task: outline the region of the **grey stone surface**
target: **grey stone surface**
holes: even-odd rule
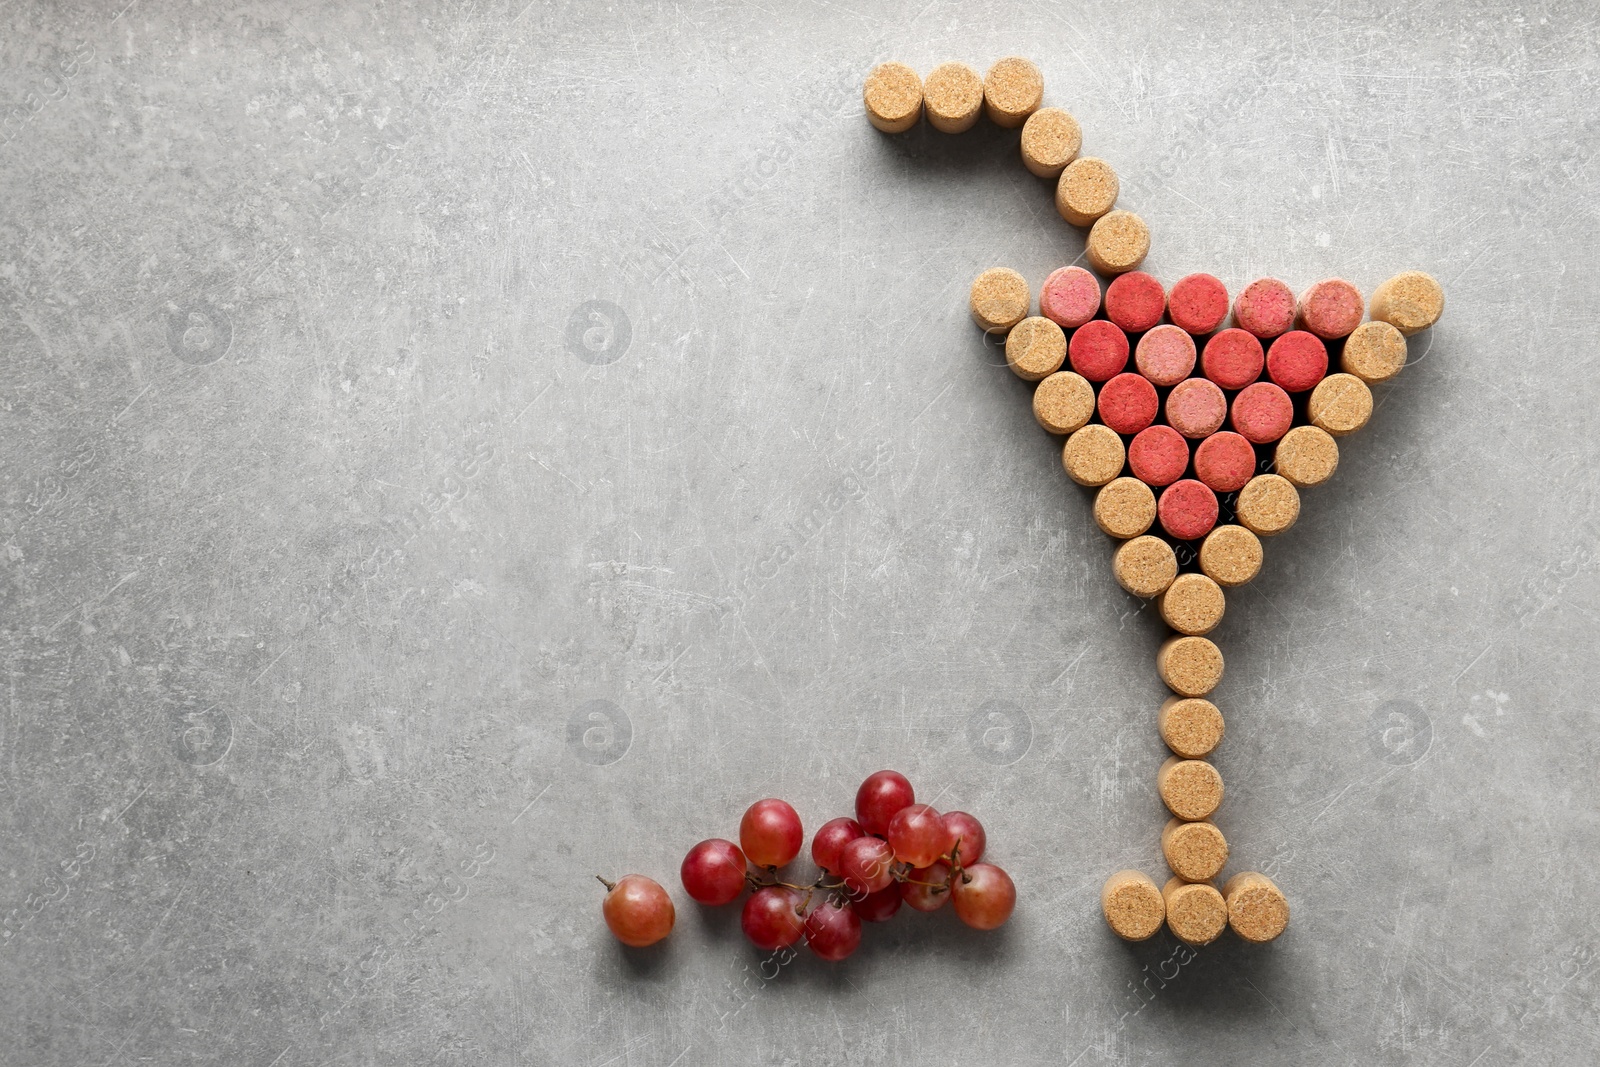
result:
[[[852,1064],[909,1063],[1592,1063],[1599,1045],[1596,768],[1597,12],[1586,4],[907,4],[49,3],[0,7],[0,663],[0,1061],[9,1064]],[[1364,288],[1414,266],[1446,283],[1449,309],[1341,462],[1227,613],[1223,825],[1239,868],[1268,869],[1292,897],[1292,928],[1266,949],[1227,939],[1180,965],[1171,939],[1117,943],[1098,917],[1098,885],[1119,866],[1159,872],[1154,613],[1116,589],[1103,539],[1014,379],[965,316],[969,279],[1002,262],[1038,281],[1083,248],[1001,130],[881,137],[859,115],[860,78],[877,59],[989,61],[1029,54],[1152,227],[1157,275],[1349,277]],[[730,911],[699,910],[676,885],[680,856],[765,794],[789,798],[812,826],[848,810],[859,778],[883,765],[905,770],[938,805],[978,813],[1021,895],[1010,925],[982,936],[937,913],[872,928],[852,961],[764,968]],[[678,931],[656,950],[627,952],[605,933],[593,873],[656,876],[678,897]]]

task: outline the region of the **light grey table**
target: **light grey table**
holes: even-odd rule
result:
[[[1151,1063],[1582,1063],[1600,1046],[1596,767],[1597,17],[1592,5],[1090,3],[1085,5],[334,3],[13,3],[0,8],[0,490],[0,663],[0,1063],[24,1065]],[[1085,494],[1066,480],[1018,382],[966,319],[966,287],[981,268],[1008,263],[1036,283],[1082,250],[1002,130],[881,137],[859,115],[859,82],[876,60],[988,62],[1009,52],[1032,56],[1154,230],[1153,273],[1377,281],[1416,266],[1444,281],[1450,306],[1340,464],[1227,612],[1223,824],[1239,868],[1268,869],[1292,897],[1291,929],[1266,949],[1227,939],[1184,962],[1167,936],[1127,947],[1100,920],[1099,883],[1119,866],[1160,872],[1155,613],[1117,590]],[[936,805],[978,813],[1021,895],[1009,926],[979,935],[944,913],[873,927],[853,960],[763,969],[730,910],[699,910],[676,885],[680,856],[766,794],[791,799],[810,826],[847,811],[863,774],[901,768]],[[649,873],[676,891],[678,931],[657,950],[624,952],[603,929],[594,874]]]

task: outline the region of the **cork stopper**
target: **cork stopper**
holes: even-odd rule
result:
[[[1096,497],[1094,508],[1094,520],[1107,535],[1123,540],[1137,537],[1148,530],[1156,516],[1156,499],[1151,489],[1137,478],[1119,477],[1102,487]]]
[[[972,127],[977,121],[984,99],[984,84],[975,71],[963,63],[951,62],[936,67],[927,78],[923,90],[923,97],[929,123],[941,132],[953,134],[964,132]]]
[[[863,96],[866,113],[871,124],[882,132],[895,134],[907,131],[921,119],[923,105],[922,83],[916,72],[904,64],[896,62],[886,62],[876,67],[869,73],[864,86]]]
[[[1289,431],[1276,446],[1274,461],[1275,471],[1297,488],[1313,487],[1327,481],[1336,470],[1339,458],[1338,444],[1333,437],[1317,426],[1303,425]]]
[[[1188,573],[1178,577],[1161,596],[1159,606],[1162,617],[1173,629],[1184,635],[1199,636],[1210,632],[1222,621],[1225,608],[1224,592],[1214,580],[1202,574]]]
[[[1285,531],[1294,525],[1299,513],[1299,497],[1294,485],[1281,475],[1263,474],[1255,477],[1240,491],[1235,507],[1237,520],[1248,530],[1260,536],[1271,536]]]
[[[1190,376],[1197,362],[1197,349],[1192,337],[1176,325],[1156,325],[1141,337],[1135,348],[1135,362],[1140,372],[1157,386],[1173,386]]]
[[[1227,928],[1228,910],[1222,895],[1210,884],[1188,882],[1174,876],[1164,887],[1163,896],[1166,907],[1168,929],[1181,941],[1192,946],[1201,946],[1211,943]]]
[[[1112,209],[1119,193],[1119,183],[1115,172],[1107,161],[1094,157],[1080,157],[1065,167],[1059,178],[1055,198],[1058,211],[1067,222],[1077,226],[1089,226]]]
[[[1178,567],[1175,553],[1168,543],[1156,536],[1146,534],[1131,539],[1118,548],[1113,558],[1113,573],[1119,584],[1129,593],[1147,599],[1157,596],[1169,586],[1177,575]]]
[[[1041,288],[1040,299],[1041,313],[1066,329],[1075,329],[1093,320],[1101,305],[1101,294],[1099,282],[1091,272],[1080,266],[1065,266],[1057,269],[1050,274]]]
[[[1024,125],[1028,118],[1040,108],[1044,86],[1042,74],[1037,66],[1025,58],[1012,56],[997,61],[989,70],[983,82],[984,111],[995,124],[1005,128],[1016,128]]]
[[[1340,373],[1328,376],[1312,391],[1306,413],[1310,422],[1336,437],[1354,432],[1364,427],[1371,417],[1373,406],[1371,391],[1361,379],[1351,374]]]
[[[1224,668],[1223,657],[1218,647],[1207,638],[1198,636],[1177,636],[1167,639],[1160,647],[1157,654],[1157,668],[1164,682],[1175,692],[1182,696],[1197,697],[1206,695],[1220,682]]]
[[[1130,211],[1118,209],[1104,215],[1094,223],[1087,240],[1085,254],[1092,266],[1103,274],[1120,274],[1138,268],[1150,250],[1150,231],[1143,219]]]
[[[1072,479],[1080,485],[1095,487],[1102,486],[1121,474],[1125,461],[1125,448],[1119,436],[1113,431],[1101,424],[1087,424],[1071,434],[1063,448],[1062,459],[1063,467]]]
[[[1033,399],[1033,411],[1037,422],[1047,431],[1054,434],[1071,434],[1087,424],[1095,409],[1096,400],[1092,385],[1081,376],[1071,371],[1059,371],[1043,379],[1036,388]]]
[[[1202,572],[1225,588],[1240,586],[1250,581],[1259,573],[1263,560],[1262,546],[1256,535],[1246,528],[1236,525],[1225,525],[1215,528],[1203,541],[1199,554],[1199,564]]]
[[[1066,360],[1067,340],[1061,327],[1049,319],[1038,315],[1022,319],[1007,335],[1005,350],[1007,362],[1013,372],[1026,381],[1039,381],[1058,371]]]
[[[1171,818],[1161,833],[1161,844],[1167,863],[1179,880],[1186,882],[1206,882],[1215,877],[1225,865],[1229,854],[1229,847],[1223,834],[1215,824],[1207,820],[1187,821]]]
[[[1081,148],[1082,138],[1080,125],[1071,114],[1060,108],[1041,108],[1027,118],[1021,136],[1021,153],[1024,165],[1034,175],[1043,178],[1056,178],[1066,166],[1076,158]]]
[[[1297,303],[1297,320],[1305,330],[1324,340],[1331,340],[1349,335],[1361,321],[1364,301],[1360,291],[1351,283],[1342,279],[1334,278],[1316,282],[1301,294]]]
[[[1165,905],[1163,896],[1152,880],[1141,872],[1133,870],[1122,870],[1110,876],[1103,887],[1101,897],[1103,913],[1112,931],[1125,940],[1140,941],[1148,939],[1159,930],[1165,918]]]
[[[1370,312],[1372,319],[1388,322],[1408,336],[1434,325],[1443,313],[1445,300],[1442,288],[1434,278],[1422,271],[1407,271],[1393,277],[1378,286],[1371,297]]]
[[[1202,698],[1168,697],[1163,703],[1158,714],[1158,728],[1165,744],[1176,754],[1187,759],[1199,759],[1209,754],[1221,741],[1224,731],[1223,717],[1214,703]]]
[[[1159,769],[1157,777],[1158,790],[1164,803],[1173,816],[1183,821],[1197,821],[1207,819],[1218,809],[1224,797],[1222,778],[1214,766],[1202,760],[1184,760],[1174,756],[1168,758]]]
[[[1188,442],[1172,427],[1165,425],[1153,425],[1141,430],[1128,445],[1128,466],[1136,477],[1153,487],[1164,487],[1178,480],[1186,470],[1190,457]]]
[[[977,324],[988,333],[1005,333],[1026,317],[1031,303],[1031,294],[1025,279],[1015,270],[997,267],[984,271],[973,283],[970,294],[970,306],[972,315]]]
[[[1346,340],[1341,359],[1341,370],[1371,384],[1387,381],[1397,375],[1406,363],[1407,347],[1404,335],[1390,323],[1374,320],[1359,325]]]
[[[1244,940],[1256,943],[1270,942],[1283,932],[1289,922],[1289,906],[1286,898],[1280,889],[1264,875],[1254,872],[1242,872],[1228,879],[1222,890],[1228,909],[1228,920],[1235,933]]]

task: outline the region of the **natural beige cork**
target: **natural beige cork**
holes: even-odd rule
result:
[[[1169,866],[1178,878],[1187,882],[1205,882],[1216,876],[1225,865],[1229,854],[1228,844],[1220,829],[1210,822],[1204,820],[1188,822],[1174,818],[1168,821],[1161,835],[1162,850]]]
[[[1067,353],[1067,341],[1062,328],[1050,319],[1040,316],[1023,318],[1007,335],[1005,350],[1007,362],[1013,372],[1026,381],[1039,381],[1060,370]]]
[[[1224,795],[1222,778],[1214,766],[1202,760],[1184,760],[1172,755],[1158,769],[1157,782],[1158,790],[1164,803],[1172,815],[1183,821],[1195,821],[1207,819],[1215,812],[1222,802]]]
[[[1360,378],[1351,374],[1341,373],[1331,375],[1323,379],[1312,392],[1308,401],[1307,416],[1311,423],[1336,437],[1352,433],[1364,427],[1370,419],[1373,408],[1373,399],[1370,389]]]
[[[1113,573],[1119,584],[1131,594],[1147,599],[1157,596],[1167,588],[1177,575],[1178,567],[1175,553],[1166,541],[1151,535],[1141,535],[1126,542],[1118,548],[1113,557]]]
[[[1150,250],[1150,232],[1145,222],[1133,212],[1119,209],[1109,212],[1094,223],[1087,239],[1085,253],[1092,266],[1103,274],[1121,274],[1137,268],[1144,260]]]
[[[1383,382],[1395,377],[1404,367],[1407,357],[1407,343],[1403,334],[1394,326],[1387,322],[1372,320],[1359,325],[1346,339],[1341,357],[1341,370],[1371,384]]]
[[[1227,927],[1228,909],[1222,896],[1212,885],[1191,883],[1175,877],[1169,880],[1163,891],[1168,927],[1175,937],[1192,946],[1203,946],[1215,941]]]
[[[1203,698],[1185,698],[1173,696],[1164,701],[1158,713],[1158,728],[1164,743],[1176,754],[1187,759],[1203,758],[1216,748],[1224,735],[1224,719],[1215,704]]]
[[[999,60],[989,69],[983,83],[984,111],[991,121],[1004,128],[1016,128],[1024,125],[1028,118],[1040,108],[1044,86],[1042,74],[1037,66],[1025,58],[1012,56]]]
[[[1055,434],[1071,434],[1086,425],[1094,413],[1096,400],[1093,388],[1086,379],[1072,371],[1060,371],[1045,378],[1036,388],[1033,399],[1033,410],[1036,420],[1046,430]]]
[[[869,120],[878,130],[892,134],[904,132],[920,121],[923,107],[922,83],[916,72],[906,65],[896,62],[886,62],[873,69],[866,79],[863,93],[864,103]]]
[[[1235,933],[1246,941],[1264,943],[1273,940],[1283,932],[1289,921],[1289,906],[1286,898],[1280,889],[1264,875],[1254,872],[1242,872],[1228,879],[1222,890],[1228,909],[1228,920]]]
[[[1076,158],[1081,148],[1082,136],[1080,125],[1071,114],[1061,108],[1042,108],[1029,116],[1022,130],[1020,148],[1025,167],[1033,174],[1042,178],[1055,178]]]
[[[1162,616],[1169,626],[1181,634],[1196,636],[1207,634],[1221,622],[1225,609],[1225,597],[1223,591],[1215,581],[1203,574],[1191,573],[1179,576],[1160,597],[1159,608]]]
[[[1334,438],[1321,428],[1310,425],[1302,425],[1290,430],[1277,444],[1274,457],[1274,465],[1277,472],[1297,488],[1305,488],[1320,485],[1331,477],[1337,468],[1339,457],[1338,445]]]
[[[1055,199],[1058,211],[1067,222],[1077,226],[1089,226],[1112,209],[1119,194],[1119,181],[1113,168],[1104,160],[1094,157],[1080,157],[1065,167],[1059,178]]]
[[[1157,932],[1165,919],[1165,907],[1163,895],[1152,880],[1141,872],[1133,870],[1123,870],[1112,875],[1103,886],[1101,897],[1103,913],[1112,931],[1125,940],[1134,941],[1146,940]]]
[[[1094,488],[1103,485],[1120,475],[1125,464],[1125,447],[1117,434],[1102,424],[1095,423],[1083,426],[1071,435],[1063,447],[1062,459],[1064,470],[1079,484]]]
[[[1031,303],[1031,292],[1025,279],[1015,270],[997,267],[985,271],[973,282],[970,293],[970,307],[973,318],[981,328],[990,333],[1005,333],[1026,317]]]
[[[1095,521],[1105,533],[1112,537],[1125,540],[1138,536],[1146,532],[1155,520],[1157,509],[1156,497],[1150,487],[1138,479],[1129,477],[1119,477],[1102,487],[1096,497],[1094,508]]]
[[[1255,534],[1265,537],[1281,533],[1293,526],[1299,515],[1299,495],[1293,484],[1282,475],[1264,474],[1252,478],[1239,493],[1236,504],[1236,516],[1240,524]]]
[[[1175,692],[1182,696],[1191,697],[1205,696],[1220,682],[1224,669],[1223,657],[1218,647],[1207,638],[1195,636],[1177,636],[1166,639],[1157,652],[1157,669],[1164,682]]]
[[[1203,573],[1225,588],[1235,587],[1249,582],[1259,573],[1263,560],[1262,546],[1257,536],[1247,529],[1237,525],[1223,525],[1215,528],[1203,541],[1199,554],[1199,564]]]
[[[1378,286],[1371,296],[1370,311],[1372,319],[1388,322],[1408,336],[1434,325],[1442,315],[1445,303],[1442,287],[1432,276],[1420,271],[1407,271],[1393,277]]]
[[[937,66],[927,78],[923,90],[924,103],[929,123],[941,132],[953,134],[966,131],[976,123],[983,104],[983,82],[974,70],[962,63],[952,62]]]

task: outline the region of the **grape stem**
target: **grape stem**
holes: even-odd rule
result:
[[[614,890],[616,887],[616,883],[609,881],[598,874],[594,876],[606,887],[608,891]]]
[[[771,881],[763,881],[754,873],[746,871],[746,884],[753,889],[772,887],[780,887],[802,892],[820,889],[832,890],[845,887],[844,881],[831,883],[827,881],[826,873],[820,874],[814,882],[808,885],[789,883],[777,880],[774,876]],[[768,876],[775,875],[776,868],[767,868]]]

